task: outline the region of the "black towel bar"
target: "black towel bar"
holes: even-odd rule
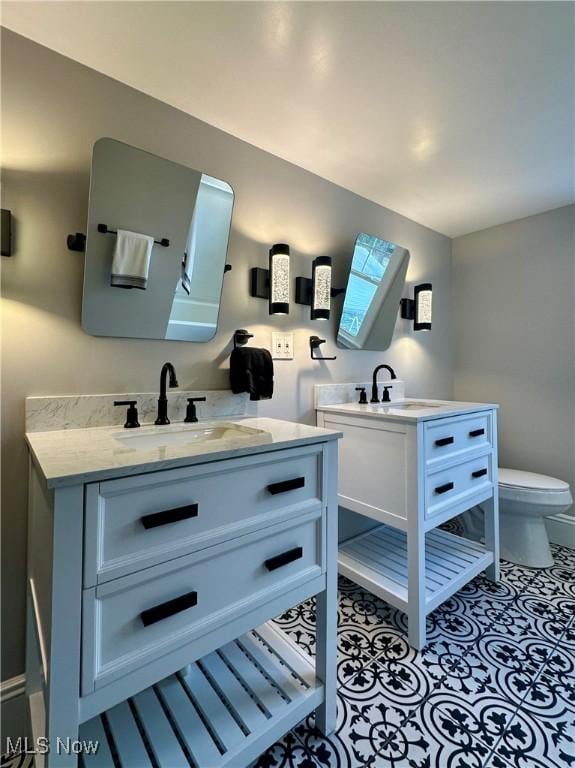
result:
[[[116,230],[109,229],[107,225],[100,223],[97,227],[98,232],[104,234],[111,234],[118,235]],[[163,247],[169,247],[170,243],[169,239],[163,238],[159,240],[154,239],[154,243]]]

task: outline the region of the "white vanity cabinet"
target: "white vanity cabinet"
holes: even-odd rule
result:
[[[30,465],[27,678],[34,734],[50,738],[47,766],[77,765],[77,755],[65,753],[66,738],[98,741],[98,752],[81,756],[83,766],[244,767],[314,709],[320,726],[328,734],[335,726],[337,599],[337,433],[273,420],[249,420],[263,423],[271,437],[268,444],[225,452],[191,456],[188,466],[159,460],[146,465],[143,472],[101,469],[98,473],[54,477],[49,466],[47,433],[28,436],[33,458]],[[309,658],[269,620],[312,595],[317,595],[318,642],[315,660]],[[53,450],[82,436],[52,433]]]
[[[404,407],[390,403],[388,407],[353,404],[329,405],[318,409],[317,424],[343,433],[339,464],[339,505],[382,524],[341,543],[338,556],[339,572],[408,614],[409,639],[412,646],[420,650],[425,644],[426,616],[470,580],[483,571],[493,580],[499,579],[496,406],[428,401],[431,407],[419,410],[404,399]],[[486,531],[483,545],[437,528],[441,524],[480,503],[485,511]]]

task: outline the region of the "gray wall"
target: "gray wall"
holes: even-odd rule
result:
[[[575,206],[569,206],[454,239],[453,244],[453,274],[455,337],[455,368],[454,391],[456,399],[493,401],[500,404],[499,423],[500,466],[525,469],[559,477],[575,485],[575,241],[574,234]]]
[[[321,382],[366,379],[377,362],[389,361],[406,381],[410,395],[446,397],[452,396],[450,248],[449,239],[258,149],[151,98],[7,31],[2,38],[4,173],[3,206],[12,209],[16,218],[16,253],[12,259],[3,259],[2,438],[3,609],[2,677],[7,678],[22,672],[26,517],[26,449],[24,443],[24,399],[27,395],[157,390],[160,365],[170,359],[177,368],[180,386],[188,389],[227,387],[230,339],[235,327],[246,327],[256,334],[255,343],[269,346],[271,328],[295,331],[295,361],[277,362],[275,399],[260,406],[261,415],[313,422],[312,384]],[[80,327],[83,256],[66,250],[65,241],[68,232],[85,231],[91,149],[96,138],[110,136],[229,181],[236,194],[229,258],[234,270],[226,276],[218,335],[208,344],[97,338],[86,335]],[[334,257],[335,286],[344,282],[356,234],[363,229],[411,249],[410,282],[431,281],[434,285],[434,327],[431,333],[414,334],[406,321],[400,321],[391,348],[383,354],[338,350],[336,362],[315,364],[309,360],[308,337],[313,332],[328,338],[326,353],[334,352],[336,317],[327,324],[309,322],[309,309],[293,304],[288,318],[269,318],[266,302],[248,297],[248,267],[266,265],[268,247],[275,242],[290,242],[294,253],[293,274],[311,274],[311,258],[322,253]]]

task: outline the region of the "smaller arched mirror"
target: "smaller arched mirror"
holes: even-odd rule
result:
[[[366,233],[360,233],[355,242],[354,251],[344,301],[337,339],[338,346],[349,349],[386,350],[391,342],[398,314],[409,261],[409,251],[401,246]]]

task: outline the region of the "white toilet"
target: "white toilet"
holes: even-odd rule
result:
[[[566,511],[572,505],[573,500],[568,483],[552,477],[519,470],[499,468],[500,555],[503,559],[522,565],[535,568],[543,568],[553,565],[553,559],[550,548],[544,518]],[[483,513],[478,507],[462,515],[466,535],[477,540],[483,536]]]

